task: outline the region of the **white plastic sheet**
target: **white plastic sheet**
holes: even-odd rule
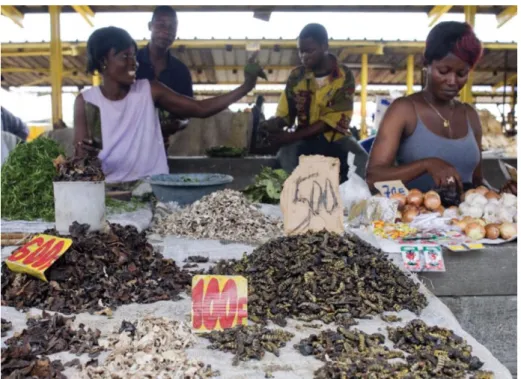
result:
[[[150,208],[141,208],[132,212],[116,213],[107,215],[107,221],[111,223],[116,223],[125,226],[130,225],[136,227],[139,232],[148,228],[152,220],[152,212]],[[54,222],[36,221],[10,221],[1,219],[1,229],[3,233],[40,233],[48,229],[51,229],[55,227]]]
[[[211,364],[213,369],[219,370],[222,378],[230,379],[263,378],[267,370],[272,371],[275,378],[313,378],[313,372],[324,364],[312,357],[304,357],[292,346],[312,334],[318,333],[317,329],[307,328],[297,329],[296,325],[303,325],[301,321],[289,320],[288,325],[285,329],[295,334],[294,338],[281,349],[279,358],[269,353],[260,361],[241,362],[236,368],[230,364],[234,355],[207,349],[207,340],[199,338],[195,346],[187,351],[190,357],[202,360],[207,364]],[[132,321],[150,314],[159,317],[166,317],[177,320],[190,320],[191,301],[189,297],[177,302],[165,301],[148,304],[132,304],[119,307],[114,313],[111,319],[86,313],[78,314],[74,324],[84,323],[87,327],[100,329],[102,333],[107,333],[120,326],[123,320]],[[511,374],[485,347],[464,331],[450,310],[413,276],[413,280],[418,281],[421,290],[427,297],[429,303],[419,317],[429,325],[436,325],[451,329],[466,340],[473,348],[473,354],[477,356],[485,363],[482,369],[494,372],[496,378],[511,379]],[[240,258],[245,251],[252,252],[254,247],[237,244],[224,244],[218,241],[204,240],[193,240],[169,238],[164,244],[164,257],[178,260],[191,255],[199,255],[207,251],[211,261],[223,258]],[[368,333],[380,333],[387,335],[386,327],[390,326],[377,316],[367,320],[360,320],[356,328]],[[26,319],[12,307],[1,307],[2,317],[13,322],[13,329],[2,341],[11,336],[14,331],[20,331],[25,325]],[[393,327],[402,326],[418,316],[405,310],[398,313],[403,322],[391,324]],[[51,359],[62,359],[64,363],[76,357],[68,353],[51,355]],[[76,369],[70,368],[64,373],[73,378],[80,377]],[[336,328],[335,324],[323,325],[322,330]],[[85,355],[79,358],[84,364],[89,358]],[[100,363],[105,358],[106,354],[99,356]],[[177,249],[173,248],[177,242],[182,246]]]

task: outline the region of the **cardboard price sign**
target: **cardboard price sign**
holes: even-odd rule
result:
[[[247,282],[246,278],[239,276],[201,275],[195,275],[192,281],[192,327],[195,332],[206,332],[214,330],[221,330],[233,327],[239,325],[247,325]]]
[[[408,191],[402,181],[398,180],[390,181],[375,182],[374,185],[377,190],[384,196],[388,198],[395,194],[402,194],[406,196],[408,195]]]
[[[37,235],[27,243],[19,249],[15,251],[7,258],[6,263],[8,267],[11,271],[28,274],[47,282],[47,280],[44,273],[52,264],[68,250],[72,244],[72,240],[48,235]]]

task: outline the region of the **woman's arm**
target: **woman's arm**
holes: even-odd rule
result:
[[[74,109],[74,139],[75,155],[78,156],[83,155],[85,152],[83,148],[83,141],[88,138],[87,124],[86,120],[85,107],[85,102],[81,93],[75,98]]]
[[[476,187],[480,185],[485,185],[490,188],[490,186],[484,179],[482,169],[482,127],[480,119],[478,114],[475,108],[469,104],[464,104],[466,113],[475,137],[479,149],[480,157],[478,165],[473,173],[472,184]]]
[[[436,186],[445,186],[455,183],[461,189],[463,187],[460,176],[455,168],[441,159],[435,158],[429,158],[423,159],[400,166],[395,166],[396,155],[400,145],[401,139],[407,125],[411,125],[416,123],[416,113],[411,100],[404,98],[399,98],[393,102],[386,112],[382,120],[374,143],[371,150],[367,167],[366,176],[366,181],[373,190],[375,182],[391,180],[401,180],[405,184],[425,173],[430,174],[434,181]]]
[[[373,188],[375,182],[390,180],[401,180],[405,183],[414,179],[426,172],[426,160],[421,160],[400,166],[394,166],[401,139],[407,124],[407,118],[405,115],[415,114],[414,108],[410,101],[403,98],[399,98],[393,102],[386,112],[381,122],[374,142],[369,157],[366,174],[366,182]]]
[[[153,100],[159,104],[166,110],[180,117],[188,118],[192,117],[199,118],[207,118],[220,112],[246,95],[249,91],[255,87],[255,82],[250,79],[234,90],[226,94],[219,96],[199,101],[189,97],[179,94],[157,81],[151,81],[151,89]]]

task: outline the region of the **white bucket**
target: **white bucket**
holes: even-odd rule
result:
[[[75,221],[81,224],[90,224],[90,231],[94,231],[101,230],[105,224],[105,182],[54,182],[55,219],[56,229],[60,234],[69,234],[69,228]]]

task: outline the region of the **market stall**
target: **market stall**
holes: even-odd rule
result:
[[[2,353],[2,375],[33,375],[39,377],[61,377],[106,378],[115,373],[128,378],[143,374],[164,377],[283,378],[300,377],[333,378],[340,372],[391,378],[411,374],[511,378],[510,371],[499,358],[464,329],[453,314],[412,271],[402,250],[393,251],[386,244],[398,243],[377,231],[379,220],[395,224],[400,201],[371,196],[375,204],[391,204],[395,212],[390,221],[367,205],[359,213],[359,225],[350,225],[359,199],[349,201],[338,181],[338,168],[325,157],[308,157],[290,177],[277,170],[265,169],[243,193],[227,189],[213,192],[186,206],[156,203],[150,226],[143,226],[143,232],[121,220],[101,219],[98,225],[85,225],[86,212],[71,202],[68,232],[56,232],[59,222],[56,183],[102,183],[102,173],[96,160],[64,159],[57,144],[39,140],[12,152],[2,173],[2,193],[19,205],[3,213],[2,232],[25,233],[22,239],[2,249],[2,342],[8,346]],[[47,205],[26,197],[9,181],[21,171],[34,183],[43,182],[41,193],[52,193]],[[444,273],[432,267],[437,275],[457,276],[455,258],[431,248],[444,263]],[[43,161],[14,170],[15,164],[28,147]],[[323,194],[313,204],[312,182],[296,179],[314,174]],[[184,177],[195,193],[207,184]],[[31,214],[19,214],[29,201],[33,201]],[[90,199],[91,205],[107,201],[104,195]],[[423,195],[425,208],[439,209]],[[471,232],[459,242],[468,247]],[[465,201],[482,199],[467,192]],[[296,204],[290,192],[301,191]],[[497,199],[512,207],[510,197]],[[500,228],[500,237],[514,237]],[[489,217],[504,217],[499,209]],[[76,317],[69,321],[58,314]],[[222,275],[229,279],[220,287]],[[210,332],[218,326],[226,330]],[[30,313],[20,318],[20,311]],[[306,223],[297,222],[301,216]]]

